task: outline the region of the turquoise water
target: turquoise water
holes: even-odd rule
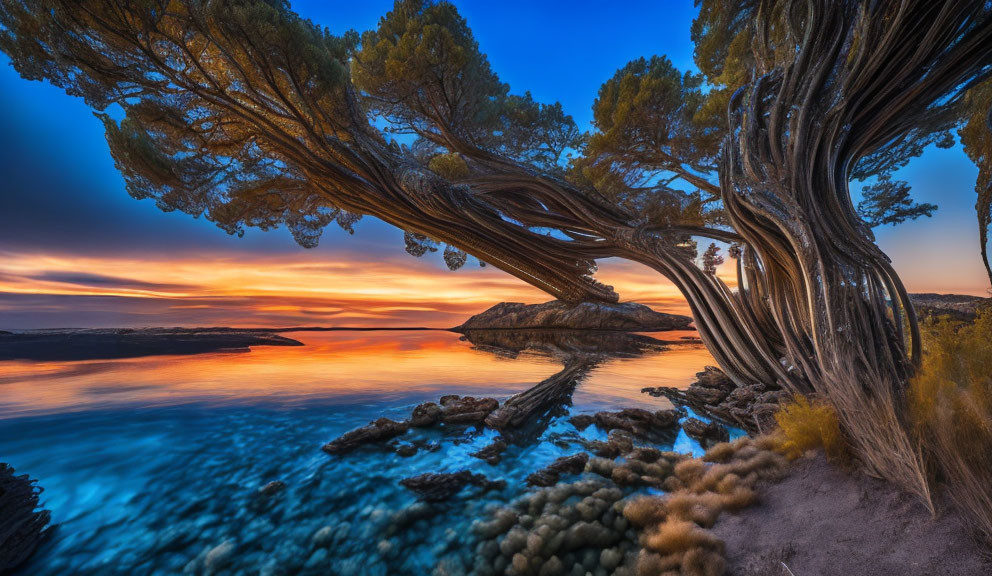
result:
[[[464,426],[412,431],[400,439],[422,447],[414,457],[403,457],[378,445],[342,457],[328,456],[319,449],[328,440],[380,416],[403,420],[418,403],[451,394],[503,397],[525,389],[562,368],[555,356],[526,350],[510,355],[480,349],[450,333],[360,333],[290,334],[308,345],[300,348],[257,348],[249,353],[81,362],[0,362],[0,460],[37,479],[57,527],[53,537],[20,572],[26,575],[99,574],[429,574],[441,563],[450,574],[470,566],[475,543],[471,523],[526,492],[524,477],[559,457],[582,451],[582,441],[606,437],[593,426],[580,433],[566,421],[569,414],[634,406],[661,408],[668,402],[640,394],[642,386],[688,384],[693,373],[712,361],[698,345],[682,345],[605,360],[578,386],[572,402],[529,428],[517,431],[501,463],[493,466],[468,455],[494,440],[495,431]],[[471,486],[446,503],[421,504],[398,481],[418,473],[469,470],[506,483],[505,488],[481,494]],[[681,433],[662,448],[699,453],[700,448]],[[286,488],[268,497],[258,491],[270,481],[284,481]]]

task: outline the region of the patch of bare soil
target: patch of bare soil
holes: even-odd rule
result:
[[[727,574],[737,576],[987,576],[992,574],[992,567],[966,528],[952,512],[946,511],[935,519],[914,497],[900,492],[881,481],[845,471],[828,463],[822,455],[797,461],[783,481],[762,487],[758,503],[735,514],[723,514],[712,531],[726,543]]]

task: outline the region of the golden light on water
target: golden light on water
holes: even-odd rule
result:
[[[439,395],[451,393],[504,397],[528,388],[560,370],[562,365],[545,357],[525,352],[513,360],[476,349],[457,334],[444,331],[410,331],[346,332],[303,332],[286,334],[306,344],[298,347],[259,346],[246,353],[216,353],[186,356],[162,356],[127,359],[62,362],[7,361],[0,372],[0,387],[3,391],[0,411],[5,417],[126,406],[142,407],[197,402],[241,402],[292,403],[327,397],[343,402],[382,402],[412,394],[435,400]],[[592,404],[667,406],[667,401],[640,393],[643,386],[687,386],[703,365],[712,364],[712,357],[699,345],[677,345],[664,352],[652,352],[637,358],[610,360],[597,367],[577,388],[573,399],[577,406]],[[664,332],[655,336],[669,338]]]

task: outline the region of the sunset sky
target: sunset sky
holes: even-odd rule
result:
[[[549,297],[496,269],[469,264],[461,271],[449,273],[438,255],[415,259],[403,252],[402,232],[368,217],[357,225],[355,237],[329,227],[317,249],[305,250],[295,245],[287,230],[248,231],[244,238],[232,237],[205,221],[158,210],[152,201],[131,200],[109,154],[101,123],[82,102],[46,84],[22,80],[0,55],[0,318],[0,329],[93,326],[222,325],[451,326],[501,300],[540,302]],[[500,2],[456,2],[497,73],[518,93],[529,89],[538,101],[559,101],[584,129],[590,125],[592,103],[601,84],[629,59],[666,53],[680,69],[694,69],[688,29],[695,12],[691,2],[619,2],[605,11],[601,2],[547,3],[517,0]],[[977,170],[957,146],[950,150],[929,150],[898,175],[912,183],[916,199],[940,206],[933,218],[875,230],[882,245],[911,291],[985,294],[989,287],[979,256],[973,190]],[[628,262],[602,262],[600,280],[615,286],[625,300],[636,300],[666,311],[685,310],[675,289],[657,274]],[[370,29],[392,5],[391,0],[325,1],[293,2],[295,10],[336,32]]]

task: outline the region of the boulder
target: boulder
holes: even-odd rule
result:
[[[380,418],[365,426],[348,432],[336,439],[324,445],[322,449],[329,454],[345,454],[365,444],[385,441],[405,433],[410,426],[405,422],[399,422],[386,418]]]
[[[441,421],[447,424],[481,424],[489,414],[499,407],[498,400],[491,398],[477,398],[469,396],[463,397],[455,395],[447,395],[440,398],[441,412]]]
[[[451,330],[459,332],[474,330],[514,329],[602,330],[642,332],[688,329],[692,321],[692,317],[660,313],[640,304],[630,302],[626,303],[585,302],[574,305],[555,300],[541,304],[501,303],[470,318],[463,324]]]
[[[417,406],[413,411],[409,424],[414,427],[429,427],[435,425],[441,420],[442,410],[440,406],[433,402],[427,402]]]
[[[496,439],[490,444],[476,452],[470,454],[470,456],[483,460],[492,465],[497,465],[501,460],[502,454],[508,447],[505,441],[501,439]]]

